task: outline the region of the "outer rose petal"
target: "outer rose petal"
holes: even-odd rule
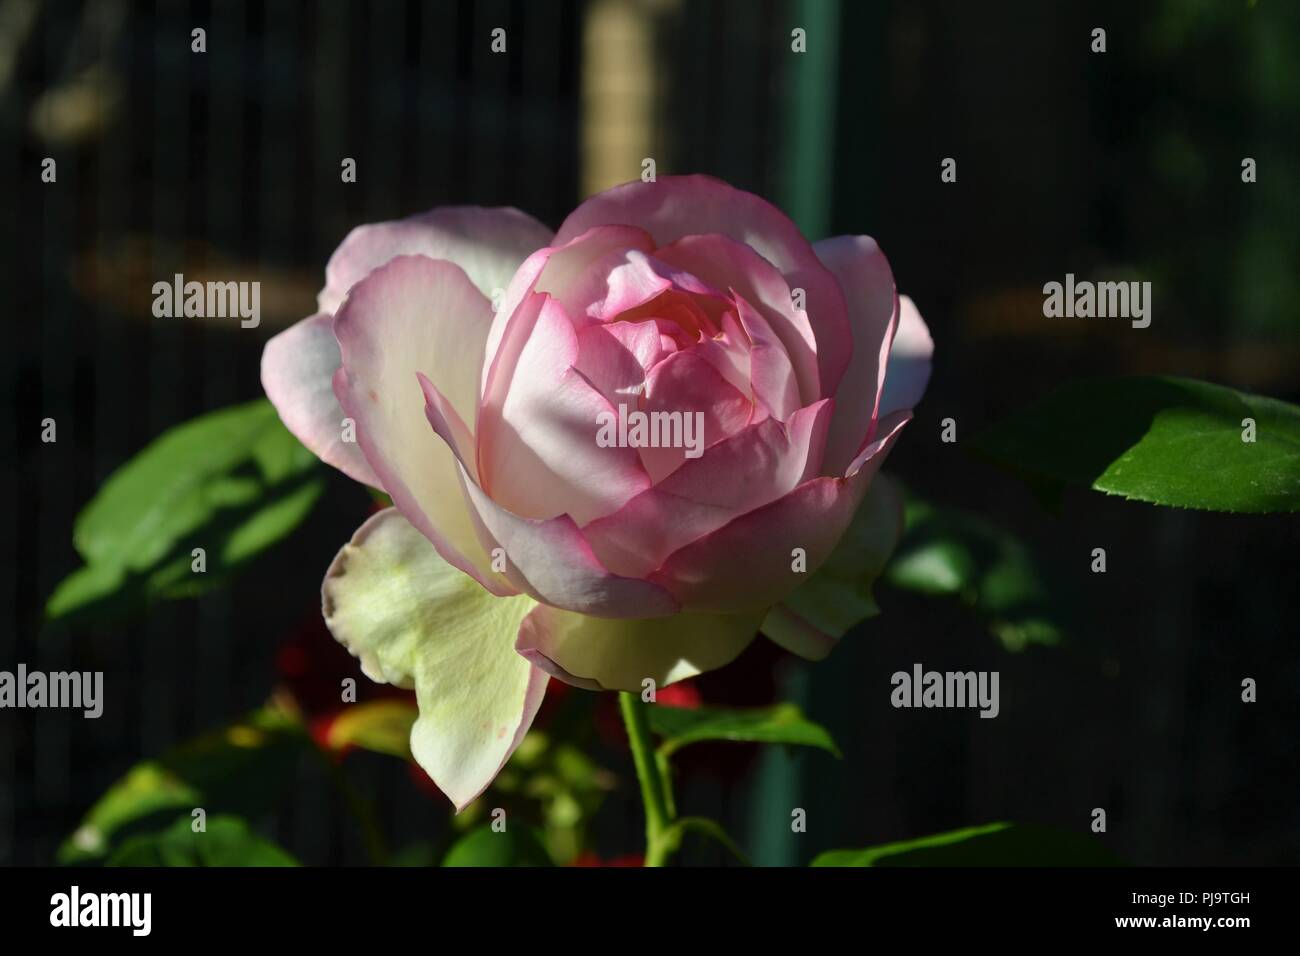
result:
[[[881,416],[903,408],[914,408],[922,398],[930,377],[933,342],[928,329],[914,303],[908,296],[901,296],[899,302],[899,324],[889,356],[887,374],[881,404]]]
[[[393,508],[372,516],[334,558],[322,586],[322,609],[327,624],[336,638],[360,659],[363,671],[374,680],[415,688],[420,714],[411,731],[411,750],[416,760],[461,811],[486,788],[528,731],[545,691],[547,676],[513,651],[509,638],[535,604],[529,597],[494,598],[445,562],[422,535]]]
[[[850,335],[844,297],[837,282],[817,257],[809,243],[788,217],[763,199],[706,175],[660,177],[654,184],[637,181],[615,187],[586,200],[562,224],[553,241],[559,245],[601,224],[630,224],[648,230],[658,247],[667,245],[685,236],[714,233],[725,235],[750,247],[782,272],[790,287],[805,289],[807,313],[817,340],[822,398],[832,395],[848,363]]]
[[[356,444],[341,441],[341,419],[345,416],[332,390],[332,380],[341,358],[329,324],[330,314],[336,311],[350,287],[375,268],[402,254],[421,254],[458,263],[488,296],[496,287],[504,287],[526,255],[549,242],[551,231],[520,211],[508,208],[444,207],[402,220],[361,226],[352,230],[332,256],[326,270],[326,285],[318,297],[320,312],[269,340],[263,354],[262,379],[264,388],[288,428],[316,455],[356,480],[378,487],[379,481]]]
[[[837,412],[828,441],[826,460],[827,474],[841,474],[871,434],[873,425],[881,413],[879,403],[890,345],[894,335],[897,298],[893,276],[888,262],[873,239],[865,236],[840,236],[816,243],[814,249],[821,260],[835,275],[845,293],[853,338],[852,355],[848,369],[835,395]]]
[[[770,611],[762,626],[763,633],[780,646],[809,660],[822,660],[853,625],[879,613],[872,595],[872,586],[891,556],[904,531],[903,494],[900,486],[885,473],[875,476],[849,527],[824,565],[780,604]]]
[[[351,231],[334,253],[326,266],[326,285],[317,298],[321,312],[335,312],[351,286],[373,270],[400,255],[418,254],[458,264],[482,293],[490,299],[495,289],[504,289],[525,257],[550,242],[552,232],[527,214],[511,207],[442,207],[401,220],[358,226]]]
[[[342,441],[344,413],[333,391],[332,378],[340,363],[340,351],[332,329],[332,315],[321,313],[302,320],[270,339],[263,350],[261,376],[263,388],[285,425],[303,444],[323,461],[337,468],[355,480],[374,487],[381,485],[357,443]]]
[[[687,611],[732,612],[770,607],[802,583],[790,566],[793,549],[802,548],[806,554],[808,574],[816,571],[826,560],[848,526],[872,480],[910,414],[899,412],[881,422],[879,436],[859,455],[844,478],[821,477],[808,481],[777,501],[742,516],[676,552],[648,579],[668,589]]]
[[[493,573],[460,490],[455,457],[430,431],[424,412],[425,403],[417,373],[425,373],[463,418],[476,408],[478,372],[492,315],[490,305],[455,264],[416,256],[402,256],[375,270],[353,287],[333,323],[343,362],[333,382],[340,404],[357,423],[357,437],[363,453],[400,511],[432,542],[445,559],[497,594],[514,593],[506,582]]]
[[[588,617],[539,604],[520,626],[516,648],[520,654],[553,676],[584,689],[641,691],[643,679],[650,678],[660,687],[730,663],[751,642],[763,616],[762,611],[735,615],[708,615],[682,614],[665,618],[617,621]]]

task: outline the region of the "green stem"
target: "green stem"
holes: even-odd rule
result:
[[[655,761],[662,783],[668,819],[672,820],[676,818],[677,812],[672,782],[673,778],[669,755],[660,748],[655,751]]]
[[[675,852],[680,845],[682,837],[688,833],[695,833],[716,841],[735,857],[743,866],[753,866],[747,856],[716,821],[710,819],[697,817],[683,817],[675,820],[670,826],[664,837],[664,842],[671,848],[669,852]]]
[[[637,695],[627,692],[619,692],[620,707],[626,728],[642,795],[646,819],[646,844],[645,867],[664,866],[672,850],[671,841],[666,838],[672,817],[669,809],[668,782],[654,752],[648,718],[645,706]]]

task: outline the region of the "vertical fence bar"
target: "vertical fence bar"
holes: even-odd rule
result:
[[[41,297],[39,369],[42,414],[56,419],[58,441],[51,444],[36,443],[34,470],[39,477],[35,505],[37,516],[37,594],[48,594],[56,582],[59,568],[65,564],[66,529],[61,519],[72,512],[72,484],[66,477],[75,472],[77,443],[84,439],[88,424],[76,421],[72,387],[81,342],[74,326],[67,269],[76,225],[74,220],[79,179],[76,151],[51,147],[58,157],[58,181],[42,189]],[[68,807],[71,795],[71,711],[42,710],[30,713],[34,764],[34,799],[42,815],[53,824]],[[65,670],[71,657],[65,641],[41,645],[37,638],[40,616],[38,611],[28,618],[24,659],[35,670]],[[65,22],[60,30],[49,30],[45,36],[45,90],[68,78],[58,69],[76,24]],[[37,850],[43,856],[51,851],[55,834],[47,829]]]

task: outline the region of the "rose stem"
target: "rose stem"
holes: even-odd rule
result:
[[[653,751],[647,712],[644,705],[636,694],[619,691],[620,706],[627,732],[641,791],[646,819],[646,848],[645,867],[663,866],[672,849],[667,838],[667,829],[671,819],[666,798],[667,785]]]

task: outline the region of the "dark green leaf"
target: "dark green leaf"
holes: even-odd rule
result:
[[[866,849],[828,851],[815,858],[811,865],[819,867],[916,866],[1121,866],[1123,862],[1091,834],[1030,824],[994,823]]]
[[[520,823],[509,822],[505,831],[495,833],[490,824],[478,827],[464,836],[451,847],[442,863],[443,867],[548,867],[554,865],[540,838],[532,828]]]
[[[987,622],[989,628],[1009,650],[1018,650],[1030,644],[1057,644],[1065,635],[1063,607],[1065,600],[1058,580],[1049,576],[1022,542],[984,517],[951,509],[939,509],[910,497],[906,507],[906,533],[883,577],[890,586],[926,594],[956,597],[977,611]]]
[[[688,709],[657,705],[648,709],[651,729],[664,739],[660,747],[661,753],[670,754],[687,745],[703,741],[718,740],[782,744],[817,747],[840,757],[840,752],[827,730],[805,717],[799,707],[791,703],[782,703],[771,707],[739,709],[705,707]]]
[[[438,855],[432,843],[421,841],[402,848],[391,854],[387,862],[388,867],[432,867],[438,865]]]
[[[232,816],[218,816],[207,819],[204,831],[194,832],[192,820],[183,818],[159,833],[137,836],[126,841],[107,861],[106,866],[129,867],[289,867],[298,865],[297,861],[281,848],[251,831],[245,821]]]
[[[1043,400],[979,434],[973,441],[978,454],[1028,479],[1035,487],[1077,485],[1126,498],[1170,506],[1233,512],[1291,512],[1300,510],[1300,407],[1196,380],[1167,377],[1108,378],[1070,381]],[[1243,441],[1244,420],[1254,420],[1255,441]]]
[[[748,857],[730,836],[719,822],[708,818],[698,817],[683,817],[673,820],[667,827],[662,838],[672,846],[674,850],[679,846],[686,835],[693,834],[702,836],[722,846],[740,863],[745,866],[753,865]]]
[[[210,814],[230,813],[251,817],[273,810],[295,776],[301,757],[312,749],[311,741],[300,724],[277,711],[265,708],[239,723],[193,740],[163,757],[136,765],[90,809],[77,830],[59,847],[58,861],[67,864],[87,864],[101,860],[126,836],[160,829],[179,817],[187,824],[192,810],[200,806]]]
[[[210,413],[169,430],[111,475],[77,519],[73,542],[86,564],[60,583],[46,606],[48,620],[64,623],[76,618],[123,614],[151,600],[193,596],[224,582],[248,561],[292,531],[311,510],[324,486],[315,458],[283,427],[269,402],[260,400]],[[206,569],[202,574],[192,570],[194,548],[204,549]]]

